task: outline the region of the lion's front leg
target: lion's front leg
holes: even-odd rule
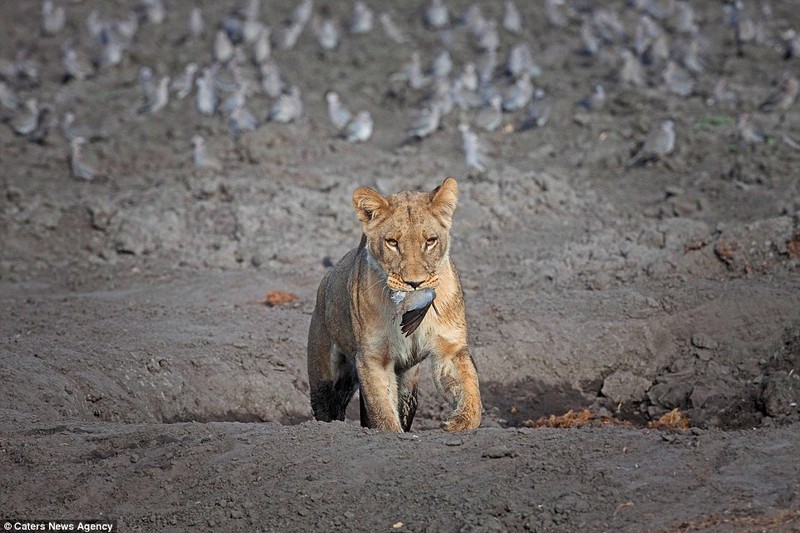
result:
[[[434,380],[439,391],[443,394],[454,410],[451,416],[443,425],[443,429],[453,432],[476,428],[480,425],[482,408],[476,367],[466,347],[455,348],[447,345],[440,353],[433,355],[433,368]]]
[[[398,413],[398,386],[393,361],[386,355],[363,353],[358,353],[356,357],[356,365],[360,387],[360,397],[362,404],[362,424],[382,431],[403,432]]]

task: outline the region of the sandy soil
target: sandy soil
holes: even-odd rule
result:
[[[49,103],[58,117],[75,111],[78,129],[102,131],[108,138],[85,145],[86,158],[102,175],[87,184],[70,177],[67,141],[55,130],[41,146],[14,134],[13,124],[21,112],[2,108],[0,131],[0,510],[8,518],[112,517],[123,531],[208,530],[517,531],[800,530],[800,149],[800,105],[781,113],[753,113],[753,124],[768,135],[764,143],[742,144],[737,135],[736,120],[777,90],[783,71],[800,72],[798,58],[785,56],[784,31],[800,28],[800,11],[788,0],[745,6],[757,30],[739,57],[719,4],[694,1],[703,68],[687,98],[671,93],[661,84],[659,66],[645,66],[649,84],[633,88],[619,80],[618,46],[630,46],[641,12],[612,1],[629,35],[592,57],[581,53],[580,23],[592,2],[567,1],[568,25],[560,29],[549,24],[539,3],[518,2],[526,24],[522,36],[500,29],[500,63],[514,44],[527,40],[543,74],[533,80],[554,103],[546,127],[516,132],[525,112],[507,113],[499,130],[478,133],[487,153],[487,172],[475,172],[465,164],[457,125],[475,112],[454,110],[435,134],[421,142],[404,142],[408,112],[426,96],[389,79],[419,49],[425,65],[445,46],[458,69],[477,57],[473,38],[463,27],[437,32],[423,27],[416,1],[391,2],[395,21],[413,40],[399,46],[386,39],[379,25],[365,36],[347,35],[335,51],[322,51],[307,27],[294,49],[273,51],[286,80],[301,87],[306,117],[289,125],[266,124],[234,141],[223,116],[203,117],[194,108],[194,93],[151,116],[139,115],[138,68],[176,77],[190,60],[209,66],[213,30],[200,40],[186,39],[187,3],[168,2],[167,20],[160,26],[143,21],[121,64],[83,80],[64,80],[59,47],[67,37],[86,59],[98,49],[83,23],[94,8],[107,20],[125,18],[135,2],[67,1],[67,27],[56,36],[39,36],[39,2],[0,2],[0,54],[4,69],[24,49],[38,70],[38,81],[1,75],[20,96]],[[358,243],[360,229],[349,200],[355,187],[368,184],[385,193],[436,186],[447,175],[458,177],[460,192],[452,254],[460,268],[485,411],[481,429],[453,436],[438,429],[449,409],[426,377],[413,433],[391,436],[358,427],[356,400],[347,423],[322,424],[311,420],[305,372],[305,340],[317,284],[330,264]],[[336,89],[350,110],[370,109],[376,132],[367,144],[350,145],[336,136],[325,115],[325,92]],[[651,129],[667,118],[675,121],[676,148],[664,161],[624,168]],[[537,419],[588,408],[605,419],[581,428],[535,428]],[[198,170],[192,164],[190,138],[201,133],[224,170]],[[688,430],[653,430],[647,425],[676,408],[690,420]],[[208,27],[214,29],[237,2],[200,2]],[[261,19],[277,28],[295,3],[264,1]],[[607,89],[606,107],[588,111],[577,106],[598,82]],[[268,291],[293,292],[298,301],[271,308],[262,303]],[[731,106],[715,101],[714,87],[724,76],[737,99]],[[661,19],[675,51],[689,41],[675,30],[675,16]],[[254,94],[247,105],[260,118],[266,115],[271,99]],[[340,21],[350,18],[350,3],[326,3]],[[501,18],[502,2],[485,2],[484,15]],[[452,13],[465,13],[468,2],[448,0]],[[248,63],[242,71],[258,85],[256,70]],[[498,67],[497,86],[510,85]]]

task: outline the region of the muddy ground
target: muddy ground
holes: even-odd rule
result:
[[[645,67],[649,82],[638,88],[619,81],[618,47],[631,45],[640,12],[620,1],[605,5],[618,13],[627,32],[592,57],[581,52],[580,26],[592,2],[566,1],[567,26],[550,24],[539,2],[517,2],[525,18],[522,35],[499,31],[501,65],[513,43],[528,41],[542,74],[533,80],[554,103],[546,127],[516,132],[524,112],[508,113],[498,131],[478,133],[486,149],[487,172],[472,171],[464,162],[458,123],[475,112],[454,110],[435,134],[420,142],[404,142],[408,112],[426,95],[389,79],[419,49],[426,65],[443,46],[450,50],[457,70],[477,56],[472,36],[460,26],[438,32],[423,27],[416,1],[391,2],[395,21],[413,39],[402,45],[387,40],[379,24],[368,35],[346,36],[337,50],[323,52],[307,27],[294,49],[272,52],[286,79],[302,89],[306,117],[289,125],[267,124],[235,141],[223,116],[203,117],[194,109],[194,93],[152,116],[139,115],[138,68],[177,76],[189,61],[209,66],[213,31],[196,41],[185,37],[189,3],[170,1],[164,24],[142,23],[121,64],[83,80],[64,80],[59,48],[67,37],[85,58],[98,49],[83,23],[94,8],[106,20],[126,18],[134,2],[66,1],[67,27],[56,36],[39,36],[39,2],[0,2],[0,54],[5,68],[21,49],[38,69],[38,81],[14,75],[5,80],[24,98],[50,103],[57,117],[75,111],[79,128],[103,132],[106,138],[83,147],[99,176],[87,183],[70,177],[67,141],[55,130],[41,146],[14,134],[12,126],[20,112],[4,109],[0,137],[0,451],[0,509],[4,518],[114,518],[122,531],[221,530],[577,531],[790,530],[800,528],[800,179],[800,104],[778,114],[754,111],[779,85],[783,71],[800,72],[799,58],[786,55],[782,34],[800,27],[800,12],[791,0],[745,3],[755,33],[739,57],[719,3],[695,1],[702,71],[689,97],[672,94],[661,84],[658,64]],[[329,264],[357,244],[360,230],[349,199],[356,186],[370,185],[385,193],[436,186],[448,174],[459,179],[460,201],[453,229],[452,255],[460,269],[485,411],[481,429],[452,436],[437,428],[450,411],[426,378],[413,433],[397,436],[359,428],[356,407],[346,423],[311,422],[305,371],[305,342],[316,287]],[[371,110],[376,132],[368,143],[352,145],[336,137],[326,118],[324,94],[335,89],[349,108]],[[675,121],[676,150],[662,161],[625,168],[649,131],[666,118]],[[618,423],[568,429],[535,427],[538,419],[586,408]],[[190,138],[201,133],[224,170],[198,170],[192,164]],[[744,145],[736,134],[737,117],[749,110],[766,141]],[[690,429],[657,431],[646,426],[676,408],[689,419]],[[198,2],[212,30],[238,3]],[[294,3],[263,1],[261,19],[276,28]],[[688,43],[672,15],[659,19],[675,50]],[[609,96],[599,111],[577,106],[598,82]],[[274,308],[262,304],[267,291],[297,294],[298,301]],[[725,76],[736,102],[718,102],[712,89]],[[343,21],[349,19],[350,3],[316,2]],[[271,99],[254,94],[247,105],[261,119]],[[485,2],[484,15],[500,18],[502,2]],[[448,0],[454,18],[470,4]],[[496,85],[510,85],[497,67]]]

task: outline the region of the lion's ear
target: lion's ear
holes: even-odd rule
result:
[[[458,189],[456,179],[449,177],[444,180],[442,184],[430,193],[431,208],[434,215],[442,221],[445,226],[449,228],[451,224],[453,215],[456,208],[458,195]]]
[[[365,225],[371,221],[382,216],[387,210],[389,205],[387,200],[383,196],[373,189],[366,187],[361,187],[354,191],[352,200],[354,208],[359,219]]]

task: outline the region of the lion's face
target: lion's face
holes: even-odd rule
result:
[[[362,187],[356,190],[353,195],[354,208],[362,224],[370,256],[385,273],[388,287],[395,291],[410,291],[421,289],[435,288],[438,283],[437,269],[448,260],[449,240],[449,231],[457,200],[457,184],[453,178],[447,178],[440,187],[431,192],[405,192],[385,197],[370,188]]]

